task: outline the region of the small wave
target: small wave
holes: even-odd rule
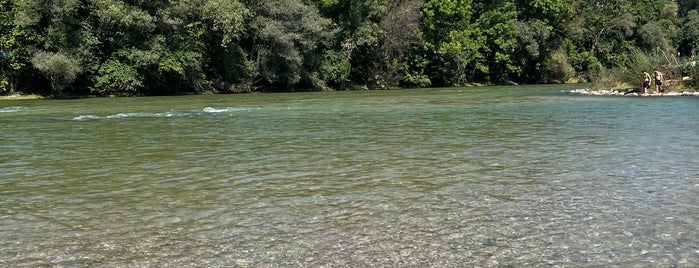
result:
[[[245,111],[249,109],[243,108],[219,108],[207,107],[200,111],[180,111],[174,110],[166,112],[156,113],[128,112],[105,116],[104,118],[109,119],[127,119],[150,118],[168,118],[191,117],[197,117],[218,114],[222,114],[234,112],[239,111]],[[90,115],[81,115],[72,119],[78,121],[93,120],[103,118],[98,116]]]
[[[81,116],[74,117],[73,120],[76,121],[82,121],[95,120],[100,118],[98,116],[90,115],[79,115]]]
[[[231,107],[223,108],[219,108],[207,107],[203,109],[203,112],[208,113],[226,113],[240,111],[245,111],[249,109],[241,108],[235,108]]]
[[[119,113],[119,114],[107,116],[106,118],[111,119],[116,119],[135,118],[148,118],[163,117],[164,114],[160,113]]]
[[[4,108],[0,108],[0,113],[7,113],[14,112],[18,112],[22,110],[22,107],[2,107]]]
[[[121,113],[113,115],[108,116],[105,118],[112,119],[122,119],[143,118],[164,118],[193,117],[201,114],[197,112],[185,111],[168,111],[170,112],[158,113]]]

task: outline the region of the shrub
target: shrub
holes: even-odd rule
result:
[[[634,89],[638,90],[642,89],[643,79],[643,71],[646,71],[652,75],[653,71],[657,70],[663,73],[666,80],[676,80],[681,79],[681,71],[677,59],[672,52],[658,51],[654,53],[647,53],[638,49],[630,51],[628,59],[612,69],[600,72],[593,80],[592,89]],[[669,82],[664,84],[664,91],[672,91],[677,84]]]
[[[682,68],[682,72],[684,76],[688,76],[691,80],[686,81],[686,86],[687,85],[694,88],[694,90],[699,90],[699,61],[695,60],[689,60],[688,62],[684,63]]]
[[[143,85],[136,70],[130,65],[122,63],[117,60],[107,60],[99,69],[100,76],[96,78],[96,93],[103,95],[131,95],[136,94]]]
[[[566,53],[563,49],[559,49],[552,54],[544,63],[544,72],[543,76],[544,82],[549,83],[563,83],[571,79],[575,76],[575,70],[569,61],[568,57]]]
[[[62,94],[63,89],[74,81],[80,69],[80,65],[79,61],[68,56],[62,53],[40,51],[35,53],[31,60],[32,65],[49,79],[51,85],[52,91],[54,95]]]
[[[349,80],[349,76],[351,71],[351,65],[348,56],[344,54],[333,51],[326,51],[323,57],[321,66],[319,70],[320,74],[319,79],[327,85],[342,88],[346,87]]]

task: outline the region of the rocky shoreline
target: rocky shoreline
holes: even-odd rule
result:
[[[678,92],[656,93],[643,94],[630,90],[625,91],[609,90],[592,90],[585,88],[580,89],[574,89],[569,91],[569,94],[580,95],[606,96],[699,96],[699,92]]]

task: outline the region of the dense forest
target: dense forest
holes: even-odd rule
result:
[[[637,50],[655,57],[692,60],[699,52],[699,0],[631,0],[600,1],[590,0],[228,0],[0,0],[0,94],[25,93],[60,95],[152,95],[212,92],[220,93],[262,91],[335,90],[358,88],[434,87],[476,84],[554,83],[588,81],[604,70],[626,64]]]

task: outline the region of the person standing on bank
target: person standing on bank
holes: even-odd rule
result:
[[[658,71],[654,71],[655,81],[654,81],[656,89],[656,93],[662,93],[661,88],[663,80],[663,75],[662,73]]]
[[[643,85],[643,94],[648,94],[648,90],[650,86],[651,77],[650,74],[645,71],[643,71],[644,78]]]

